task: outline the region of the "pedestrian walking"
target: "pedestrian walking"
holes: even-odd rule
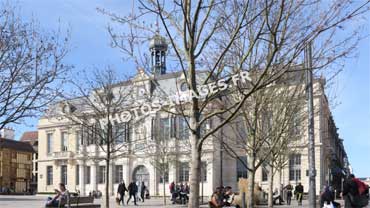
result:
[[[140,195],[142,202],[144,202],[145,195],[146,189],[146,187],[143,181],[141,184]]]
[[[285,188],[287,192],[287,205],[290,205],[291,203],[291,199],[293,195],[292,191],[293,193],[293,187],[289,182],[287,186],[285,186]]]
[[[295,187],[296,198],[298,202],[298,205],[302,205],[302,201],[304,189],[303,185],[300,183]]]
[[[141,196],[140,198],[141,188],[141,184],[138,180],[136,183],[137,187],[137,190],[136,197],[138,201],[142,201]]]
[[[124,204],[124,200],[125,192],[127,192],[128,191],[124,182],[125,181],[121,181],[121,182],[118,187],[117,191],[117,195],[119,195],[118,205],[120,205],[121,202],[123,206]]]
[[[136,196],[138,189],[138,188],[135,182],[134,181],[130,183],[128,187],[129,198],[128,198],[127,203],[127,205],[133,196],[134,199],[134,204],[137,205],[136,200]]]
[[[169,186],[169,188],[171,195],[171,201],[174,201],[176,197],[175,194],[175,184],[173,180]]]

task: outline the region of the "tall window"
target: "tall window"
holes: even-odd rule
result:
[[[179,139],[188,139],[189,137],[189,130],[187,122],[187,119],[188,118],[179,116],[178,118],[179,124],[178,131]]]
[[[115,127],[115,139],[116,143],[120,143],[127,142],[131,139],[129,137],[130,135],[130,130],[129,132],[130,125],[129,127],[129,122],[119,124],[117,123]]]
[[[189,180],[189,163],[187,162],[180,162],[179,165],[179,181],[182,182],[188,182]]]
[[[47,152],[48,154],[52,153],[52,140],[53,134],[51,133],[47,133]]]
[[[68,151],[68,136],[67,132],[62,132],[61,135],[61,150],[64,151]]]
[[[98,177],[98,183],[102,184],[105,183],[106,179],[105,177],[106,175],[106,167],[104,166],[99,166]]]
[[[95,132],[96,134],[95,126],[93,125],[90,126],[86,128],[87,141],[87,145],[95,144],[94,143],[96,137]]]
[[[201,163],[201,181],[206,182],[207,180],[207,171],[208,173],[207,168],[207,162],[203,161]]]
[[[210,119],[206,119],[204,123],[202,123],[200,131],[200,133],[202,137],[208,132],[212,125],[212,120]],[[201,119],[203,119],[202,116]]]
[[[82,131],[78,131],[80,130],[76,131],[76,151],[79,151],[80,147],[82,144]]]
[[[85,171],[86,169],[85,174],[85,184],[90,184],[91,180],[91,167],[89,166],[84,167],[86,168]]]
[[[248,171],[246,166],[247,164],[247,157],[245,156],[241,156],[237,158],[236,162],[237,164],[236,163],[237,169],[237,180],[239,180],[239,178],[247,178],[248,176]]]
[[[80,179],[80,169],[79,171],[80,166],[78,165],[76,165],[76,172],[75,170],[76,176],[75,174],[76,181],[76,185],[79,185]]]
[[[289,160],[289,180],[293,181],[297,181],[301,180],[301,155],[299,154],[291,154]]]
[[[300,117],[299,113],[297,113],[293,116],[293,120],[292,125],[293,125],[291,129],[292,129],[292,135],[298,135],[302,132],[300,132],[301,127],[300,122]]]
[[[47,166],[47,175],[46,173],[47,179],[47,185],[52,185],[53,183],[53,166]]]
[[[68,178],[67,173],[67,165],[62,165],[61,168],[61,183],[67,184],[67,176]]]
[[[268,176],[269,172],[267,168],[267,165],[264,163],[262,166],[262,181],[268,181]]]
[[[271,130],[273,122],[273,113],[271,111],[267,110],[265,110],[262,115],[262,130],[265,135],[269,135],[271,132]]]
[[[237,120],[235,124],[235,128],[236,134],[239,139],[246,139],[247,137],[247,129],[245,125],[245,123],[243,119],[239,119],[241,120]]]
[[[162,183],[164,182],[167,183],[169,182],[169,174],[168,169],[169,171],[168,164],[160,164],[159,168],[163,169],[160,172],[160,178],[159,182]]]
[[[123,166],[121,165],[115,165],[115,177],[114,179],[115,183],[121,183],[119,182],[123,181]]]
[[[159,121],[159,135],[161,139],[169,139],[170,137],[170,119],[168,118],[160,118]]]

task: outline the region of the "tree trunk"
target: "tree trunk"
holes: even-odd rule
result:
[[[188,208],[198,208],[199,206],[199,194],[200,174],[200,168],[201,154],[197,147],[197,137],[195,134],[191,134],[191,141],[192,154],[191,163],[190,184],[190,196]]]
[[[166,189],[165,180],[165,174],[162,175],[163,181],[163,200],[165,206],[166,204],[166,191],[165,187]]]
[[[110,160],[108,157],[106,160],[106,169],[105,184],[105,207],[108,208],[109,208],[109,176],[110,172],[109,170]]]
[[[253,208],[254,206],[254,196],[255,178],[255,158],[252,153],[251,155],[248,155],[248,176],[248,188],[247,199],[248,199],[247,203],[247,207],[249,208]]]
[[[268,207],[271,208],[273,207],[273,179],[274,175],[273,172],[273,168],[274,167],[270,166],[269,175],[268,173],[269,179],[269,186],[268,201]]]
[[[247,207],[249,208],[253,208],[254,206],[254,195],[255,179],[255,171],[247,171],[249,172],[248,175],[249,173],[248,181],[248,185],[247,202]]]
[[[282,186],[284,187],[285,184],[283,184],[282,177],[282,169],[284,169],[280,167],[278,171],[279,171],[279,186]],[[283,187],[279,187],[281,188]]]

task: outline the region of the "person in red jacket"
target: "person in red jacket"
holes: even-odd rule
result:
[[[345,204],[345,208],[361,208],[367,206],[369,200],[367,195],[368,189],[368,187],[363,182],[358,179],[352,174],[350,174],[348,178],[345,181],[343,185],[343,190],[342,195],[344,198]]]

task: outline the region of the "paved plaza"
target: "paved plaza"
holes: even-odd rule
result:
[[[30,195],[24,196],[4,195],[0,195],[0,208],[21,208],[25,207],[30,208],[39,208],[44,207],[47,196],[28,196]],[[138,203],[139,206],[134,206],[133,202],[130,202],[128,206],[126,204],[124,207],[142,207],[149,208],[160,207],[164,207],[166,206],[163,206],[163,200],[159,198],[154,198],[156,199],[151,199],[144,202],[145,203],[139,202]],[[118,206],[115,202],[114,198],[112,197],[110,201],[110,207],[114,208],[117,207],[122,207],[124,206]],[[95,199],[94,203],[103,205],[103,203],[102,199]],[[169,206],[166,207],[186,207],[187,206],[176,205],[177,206],[173,205]]]
[[[31,208],[35,207],[39,208],[44,207],[46,196],[22,196],[4,195],[0,195],[0,208],[20,208],[27,207]],[[183,205],[170,205],[164,206],[162,198],[155,198],[147,200],[143,203],[138,201],[138,206],[134,206],[133,202],[130,202],[128,206],[127,205],[123,206],[119,206],[114,202],[114,198],[111,198],[110,203],[111,207],[137,207],[150,208],[159,207],[157,208],[166,207],[187,207]],[[298,207],[309,208],[307,201],[303,201],[303,206],[298,206],[294,200],[290,206],[285,205],[279,206],[273,206],[279,208],[283,208],[292,207],[290,208]],[[98,199],[94,202],[101,204],[103,200]],[[258,206],[258,208],[263,208],[267,206]],[[208,207],[207,205],[203,205],[202,208]],[[340,200],[339,202],[343,204]],[[319,208],[319,206],[316,207]]]

